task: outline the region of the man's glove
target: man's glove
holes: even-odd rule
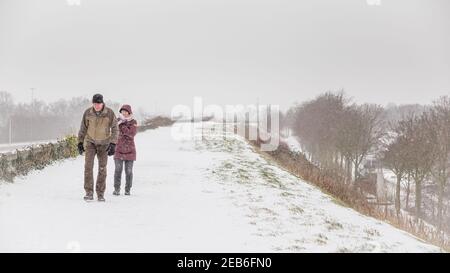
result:
[[[115,150],[116,144],[112,143],[110,143],[107,149],[108,156],[113,156],[115,154]]]
[[[82,155],[85,151],[84,147],[83,142],[79,142],[81,143],[78,143],[78,150],[80,155]]]

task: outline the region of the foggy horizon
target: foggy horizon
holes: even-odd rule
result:
[[[342,90],[356,101],[382,104],[426,104],[450,92],[450,41],[449,34],[450,18],[446,17],[450,3],[445,0],[401,0],[381,1],[379,5],[370,5],[377,1],[357,0],[333,1],[189,1],[126,1],[80,0],[80,6],[65,0],[38,1],[26,0],[17,1],[0,0],[0,90],[11,93],[16,102],[31,102],[31,88],[35,88],[35,99],[51,102],[61,98],[90,97],[99,91],[108,99],[152,111],[169,112],[175,104],[192,105],[194,96],[201,96],[206,104],[254,104],[258,100],[264,104],[279,104],[284,111],[295,103],[311,99],[323,92]]]

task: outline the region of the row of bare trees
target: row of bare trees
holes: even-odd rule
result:
[[[299,138],[302,149],[313,163],[326,171],[332,171],[345,179],[337,179],[352,187],[348,189],[355,189],[363,177],[362,173],[363,165],[370,159],[379,168],[390,169],[396,176],[394,200],[397,216],[402,212],[402,185],[406,185],[406,211],[411,210],[418,220],[426,218],[441,228],[444,224],[449,227],[449,219],[445,218],[448,195],[446,190],[450,175],[450,100],[448,96],[440,98],[431,105],[426,106],[414,105],[397,107],[390,105],[386,108],[372,104],[355,104],[342,92],[329,92],[319,95],[314,99],[295,106],[288,110],[282,121],[283,126],[291,128],[293,133]],[[410,188],[410,183],[414,184],[414,208],[409,208]],[[436,208],[424,213],[423,207],[435,207],[433,202],[437,203]],[[426,201],[423,192],[426,187],[427,191]]]
[[[69,134],[73,134],[78,130],[82,114],[91,104],[91,98],[80,97],[76,97],[69,99],[62,99],[49,103],[39,100],[35,100],[29,103],[15,103],[11,94],[4,91],[0,91],[0,107],[3,113],[0,117],[0,143],[7,143],[11,140],[13,142],[29,142],[41,140],[50,140],[63,137]],[[119,104],[111,101],[107,101],[107,105],[113,109],[119,109]]]
[[[390,169],[396,175],[395,206],[398,215],[401,210],[401,189],[402,181],[407,181],[407,196],[406,207],[408,210],[409,190],[409,184],[411,180],[415,183],[415,214],[417,218],[422,218],[425,216],[422,210],[423,204],[423,193],[424,183],[431,185],[432,191],[432,202],[434,196],[437,196],[437,206],[436,221],[439,228],[441,228],[444,220],[443,216],[445,191],[450,175],[450,97],[446,96],[435,101],[432,106],[420,114],[413,113],[405,115],[403,119],[395,124],[391,124],[391,135],[386,140],[383,153],[383,161],[386,167]]]
[[[380,106],[372,104],[366,104],[360,105],[353,103],[345,96],[343,92],[335,93],[330,92],[318,96],[313,100],[305,102],[290,109],[286,115],[286,123],[293,129],[293,133],[298,136],[303,149],[310,156],[310,160],[316,164],[327,170],[334,170],[342,173],[346,178],[346,183],[351,183],[357,180],[360,176],[361,165],[366,157],[373,152],[378,145],[384,129],[382,116],[383,110]]]

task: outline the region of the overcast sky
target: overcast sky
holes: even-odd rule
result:
[[[80,0],[81,5],[69,5],[67,0],[0,0],[0,89],[12,93],[16,101],[30,101],[30,87],[36,88],[36,97],[48,101],[77,96],[91,97],[97,90],[108,98],[153,111],[157,105],[159,111],[169,111],[174,104],[192,105],[194,96],[202,96],[205,104],[247,104],[256,102],[278,104],[284,109],[295,102],[311,98],[324,91],[343,89],[358,102],[390,103],[428,103],[439,96],[450,94],[450,0],[381,0],[381,5],[368,5],[377,0],[253,0],[189,0]]]

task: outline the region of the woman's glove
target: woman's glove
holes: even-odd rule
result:
[[[108,156],[113,156],[115,154],[115,150],[116,144],[112,143],[110,143],[107,149]]]

